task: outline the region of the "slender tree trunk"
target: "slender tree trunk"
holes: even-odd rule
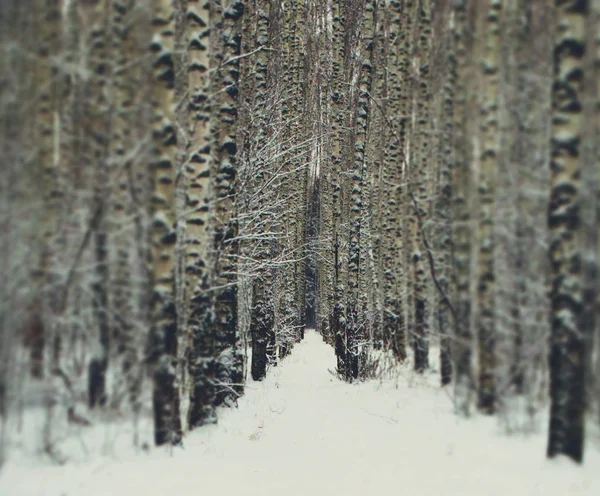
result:
[[[44,206],[40,260],[34,275],[34,284],[42,289],[38,300],[33,305],[34,321],[36,332],[32,334],[30,354],[30,370],[33,377],[39,379],[45,376],[45,352],[47,344],[51,342],[53,321],[51,308],[48,299],[54,279],[52,275],[53,248],[62,195],[59,189],[58,164],[56,162],[57,125],[58,113],[58,68],[54,59],[60,50],[61,7],[60,0],[38,0],[36,4],[38,28],[38,36],[36,72],[37,110],[36,117],[38,152],[37,158],[43,183]]]
[[[345,117],[345,104],[347,100],[347,89],[343,83],[346,75],[345,60],[345,32],[346,28],[344,4],[343,0],[333,0],[332,25],[333,40],[332,49],[332,75],[331,98],[333,114],[332,121],[332,151],[333,187],[332,200],[333,222],[332,257],[333,263],[333,309],[330,326],[334,338],[338,374],[346,376],[346,329],[344,297],[345,290],[342,277],[343,268],[342,233],[343,220],[342,195],[343,182],[342,167],[343,127]]]
[[[417,100],[417,115],[415,143],[414,149],[411,154],[414,158],[411,168],[416,169],[417,179],[414,185],[414,192],[411,184],[412,208],[416,210],[414,214],[419,218],[414,222],[422,227],[416,230],[412,258],[414,269],[414,299],[415,323],[413,347],[414,353],[414,366],[415,370],[422,373],[429,365],[428,315],[429,311],[428,293],[427,289],[428,271],[425,266],[426,250],[423,238],[424,234],[423,227],[429,216],[429,195],[426,189],[431,180],[429,167],[430,131],[430,109],[431,91],[429,82],[430,76],[430,47],[431,31],[430,8],[429,0],[419,0],[417,9],[418,17],[418,40],[417,49],[419,66]]]
[[[503,0],[489,0],[484,12],[485,17],[483,57],[481,61],[482,73],[482,86],[485,90],[479,116],[482,141],[479,177],[479,268],[477,293],[478,301],[476,320],[479,350],[478,407],[484,413],[491,414],[495,412],[496,394],[496,361],[495,344],[496,340],[495,299],[494,236],[496,173],[498,167],[499,143],[499,118],[498,114],[500,59],[500,35],[501,17],[503,13]]]
[[[216,149],[214,154],[213,171],[215,196],[214,235],[214,245],[216,252],[214,307],[215,334],[218,354],[216,370],[216,378],[219,384],[216,400],[216,405],[233,403],[243,391],[243,358],[240,353],[237,330],[237,257],[238,253],[236,212],[235,208],[237,164],[238,86],[240,63],[242,17],[244,13],[244,2],[237,0],[229,0],[216,9],[215,30],[219,38],[216,49],[217,65],[215,90],[216,98],[214,112],[218,130],[213,138]]]
[[[213,107],[215,103],[211,96],[211,55],[214,50],[214,19],[209,2],[187,0],[187,11],[185,28],[188,54],[187,67],[189,94],[188,112],[190,134],[188,156],[186,198],[186,208],[189,213],[186,219],[186,262],[187,324],[190,343],[189,371],[191,380],[190,399],[187,421],[190,428],[216,422],[215,405],[216,394],[215,379],[215,343],[213,324],[211,285],[212,281],[212,263],[210,222],[212,194],[211,173],[213,157],[213,137],[211,133]]]
[[[585,67],[583,111],[586,124],[583,135],[582,158],[584,167],[582,171],[581,194],[583,298],[580,324],[584,335],[584,353],[586,409],[591,412],[594,406],[595,381],[594,366],[594,344],[599,310],[596,306],[598,285],[598,229],[599,225],[597,195],[600,190],[598,155],[599,147],[597,141],[600,136],[597,119],[597,105],[600,72],[595,64],[598,60],[594,48],[598,34],[595,29],[598,25],[597,17],[600,13],[600,2],[591,0],[589,13],[586,19],[586,41],[588,48],[585,57]],[[600,50],[597,46],[596,51]]]
[[[110,59],[112,41],[110,34],[111,27],[109,1],[103,0],[90,6],[85,15],[91,20],[90,33],[90,62],[92,75],[90,80],[89,99],[89,159],[94,172],[94,193],[93,210],[99,213],[94,228],[95,281],[92,286],[94,311],[98,327],[99,348],[97,354],[90,362],[88,377],[88,402],[91,409],[97,406],[104,406],[106,402],[106,378],[111,348],[108,292],[109,288],[108,244],[108,204],[107,197],[109,193],[107,189],[110,170],[109,158],[112,129],[112,114],[114,110],[113,93],[112,65]]]
[[[139,273],[136,261],[136,243],[143,243],[144,237],[136,219],[136,208],[140,207],[134,185],[135,161],[145,159],[136,157],[140,138],[134,127],[139,126],[144,133],[144,127],[139,123],[136,102],[140,85],[144,85],[141,68],[132,65],[139,51],[138,39],[141,27],[136,22],[136,12],[130,0],[112,0],[113,33],[115,60],[114,82],[115,88],[114,96],[115,112],[113,127],[111,157],[115,163],[114,176],[118,185],[111,206],[109,247],[112,251],[116,266],[111,275],[111,300],[113,311],[111,339],[115,341],[129,401],[137,419],[141,406],[140,395],[141,383],[140,336],[137,315],[136,281],[133,275]],[[141,184],[136,187],[142,189]]]
[[[579,315],[582,310],[581,223],[581,176],[592,164],[584,163],[582,141],[584,135],[583,114],[584,94],[582,88],[584,80],[584,58],[586,51],[585,19],[588,14],[588,2],[564,3],[557,0],[557,28],[554,41],[554,83],[553,88],[551,168],[551,188],[548,221],[550,232],[549,254],[551,263],[552,286],[550,374],[551,378],[550,390],[551,402],[549,435],[547,453],[550,458],[562,453],[580,463],[583,458],[585,385],[584,380],[584,330]]]
[[[403,259],[407,240],[403,222],[405,201],[404,188],[399,184],[402,182],[405,157],[405,119],[408,73],[407,75],[408,54],[407,50],[408,36],[406,32],[407,17],[405,4],[395,0],[391,5],[390,13],[391,17],[390,26],[388,64],[389,68],[389,94],[398,96],[389,100],[390,116],[388,140],[389,144],[389,162],[384,169],[384,179],[389,190],[389,217],[387,229],[390,234],[389,250],[384,250],[386,265],[385,279],[386,283],[386,296],[384,322],[384,335],[388,339],[395,357],[400,361],[406,360],[406,324],[405,303],[407,295],[404,290],[407,270]]]
[[[399,292],[403,306],[405,329],[405,342],[401,346],[413,346],[415,325],[414,316],[413,266],[411,258],[414,235],[413,230],[416,226],[410,199],[408,184],[410,177],[409,168],[411,133],[413,121],[413,95],[414,79],[412,71],[412,66],[414,46],[414,23],[415,0],[406,0],[404,4],[403,23],[401,30],[398,67],[401,74],[399,98],[400,102],[399,145],[401,152],[401,172],[398,191],[399,203],[401,210],[400,216],[402,228],[402,235],[397,239],[401,245],[399,263],[402,269]]]
[[[270,354],[271,361],[275,360],[274,331],[274,308],[271,290],[271,268],[269,264],[272,252],[270,240],[259,240],[257,250],[257,260],[260,264],[254,277],[251,316],[252,358],[251,373],[254,380],[262,380],[265,376]],[[267,145],[268,77],[268,69],[269,59],[268,54],[265,50],[269,41],[270,4],[265,0],[258,0],[256,7],[257,22],[256,41],[256,46],[259,51],[256,58],[257,67],[254,76],[254,113],[259,122],[256,140],[256,152],[259,156],[262,163],[258,163],[258,169],[253,180],[256,190],[264,190],[268,177]],[[266,197],[262,196],[257,199],[258,212],[257,216],[260,226],[266,231],[272,227],[264,209]]]
[[[436,266],[438,271],[440,287],[445,297],[439,295],[438,304],[437,323],[439,328],[440,338],[440,362],[441,382],[442,386],[450,384],[452,380],[452,366],[451,339],[454,334],[453,323],[449,306],[451,295],[450,279],[452,268],[453,251],[452,228],[452,197],[453,193],[452,180],[452,170],[453,150],[452,146],[454,105],[454,90],[456,79],[456,71],[455,60],[450,57],[453,42],[451,33],[446,33],[442,42],[446,52],[444,61],[447,66],[444,76],[441,111],[440,166],[440,191],[437,198],[435,213],[437,221],[438,256],[436,258]],[[453,25],[454,20],[452,11],[449,13],[449,27]]]
[[[456,374],[455,391],[455,408],[463,415],[469,415],[473,376],[471,361],[472,336],[470,327],[471,315],[470,283],[471,279],[471,239],[469,194],[471,181],[470,176],[470,159],[467,129],[468,71],[469,58],[467,36],[468,24],[466,1],[454,2],[453,50],[450,65],[456,68],[455,100],[454,107],[454,130],[453,211],[454,221],[453,225],[454,259],[453,284],[455,288],[456,330],[455,345],[453,351]]]
[[[595,103],[594,125],[593,128],[595,132],[595,157],[596,163],[600,163],[600,146],[597,144],[600,136],[600,0],[592,0],[593,26],[592,32],[595,33],[594,42],[595,49],[594,53],[595,67],[595,71],[594,76],[595,84],[593,88]],[[588,372],[593,374],[594,380],[591,386],[593,387],[593,394],[596,399],[596,419],[600,424],[600,316],[596,313],[594,342],[595,362],[592,369]],[[596,309],[600,308],[600,270],[597,265],[600,263],[600,240],[596,239]],[[600,174],[597,167],[595,180],[596,188],[595,194],[596,208],[596,221],[600,220]]]
[[[154,155],[152,166],[154,177],[154,193],[151,206],[152,224],[151,234],[152,252],[153,291],[151,325],[151,358],[153,365],[153,393],[154,437],[156,445],[177,444],[181,439],[180,402],[177,381],[177,320],[175,300],[175,248],[177,243],[175,202],[176,156],[175,107],[174,97],[175,71],[173,55],[174,12],[171,0],[153,0],[152,11],[153,40],[150,48],[154,62],[153,87],[151,97],[153,112],[152,118]]]

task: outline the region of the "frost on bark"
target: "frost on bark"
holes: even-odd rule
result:
[[[562,453],[580,463],[583,458],[585,386],[584,381],[584,339],[579,316],[582,310],[582,262],[581,175],[590,164],[585,164],[583,160],[582,140],[584,133],[583,121],[584,83],[584,62],[586,51],[585,19],[588,14],[588,2],[584,1],[556,1],[556,28],[554,42],[554,79],[552,95],[551,180],[550,202],[548,212],[548,222],[550,233],[549,255],[551,266],[551,310],[550,391],[551,401],[549,435],[547,453],[550,458]]]
[[[176,244],[175,191],[174,187],[176,172],[175,167],[176,147],[174,87],[175,81],[175,70],[173,56],[174,12],[171,0],[154,0],[152,4],[152,19],[153,39],[150,47],[153,67],[151,102],[153,110],[152,120],[154,192],[151,205],[151,228],[153,291],[151,312],[150,357],[152,365],[153,389],[154,439],[156,445],[177,444],[181,439],[180,402],[177,380],[177,320],[175,300],[175,250]]]

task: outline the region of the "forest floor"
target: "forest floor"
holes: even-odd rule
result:
[[[335,366],[334,352],[314,331],[307,331],[305,338],[279,366],[271,369],[267,378],[259,383],[250,381],[237,409],[221,410],[219,424],[194,431],[184,438],[184,447],[153,449],[135,452],[131,447],[131,433],[110,424],[80,429],[69,446],[74,456],[60,467],[20,447],[0,472],[0,496],[104,496],[108,495],[181,496],[204,494],[260,496],[401,494],[420,495],[600,495],[600,447],[597,437],[588,442],[585,464],[580,468],[566,459],[545,460],[545,420],[528,434],[507,435],[498,419],[476,416],[466,420],[454,415],[449,390],[440,389],[435,369],[422,377],[405,368],[397,369],[393,378],[351,385],[341,382],[331,372]],[[144,437],[152,434],[148,418],[142,427]]]

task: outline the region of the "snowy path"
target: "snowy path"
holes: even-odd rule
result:
[[[507,437],[501,433],[495,419],[479,418],[466,421],[455,418],[447,393],[436,386],[437,377],[416,377],[409,371],[403,371],[397,381],[351,385],[341,383],[327,371],[335,366],[333,351],[314,332],[308,331],[305,339],[279,367],[272,369],[264,383],[251,383],[238,409],[222,412],[219,424],[190,434],[185,438],[185,449],[159,450],[139,455],[129,453],[95,458],[86,462],[60,467],[9,465],[0,474],[0,496],[74,496],[141,495],[146,496],[229,495],[283,495],[287,496],[396,494],[421,495],[506,495],[600,494],[600,454],[597,445],[588,447],[585,466],[579,469],[566,460],[549,462],[544,459],[545,431],[529,438]]]

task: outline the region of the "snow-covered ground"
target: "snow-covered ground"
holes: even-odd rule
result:
[[[565,459],[545,460],[545,428],[530,436],[508,436],[502,432],[496,419],[477,417],[462,421],[454,415],[448,391],[438,388],[436,375],[417,376],[407,369],[401,369],[395,380],[349,385],[341,382],[328,371],[336,366],[333,350],[322,342],[319,335],[308,330],[305,340],[261,383],[250,382],[238,409],[222,410],[218,425],[197,430],[186,436],[183,448],[155,449],[136,453],[129,448],[131,433],[110,425],[80,429],[79,436],[73,435],[72,450],[80,450],[77,458],[62,466],[54,466],[21,453],[11,457],[0,473],[0,496],[96,496],[141,495],[145,496],[232,495],[290,496],[407,494],[411,496],[438,495],[600,495],[600,451],[597,439],[589,441],[583,468]],[[143,436],[150,436],[150,423],[142,424]]]

